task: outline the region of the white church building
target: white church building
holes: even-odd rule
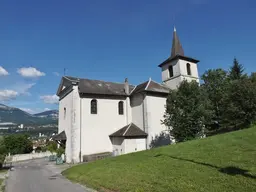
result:
[[[66,76],[63,76],[57,91],[59,99],[59,119],[57,140],[64,140],[65,146],[66,162],[71,163],[83,162],[83,156],[87,156],[109,152],[118,155],[149,149],[150,143],[154,137],[167,129],[161,122],[165,112],[166,99],[170,90],[176,88],[184,80],[190,81],[195,80],[199,82],[197,66],[198,60],[185,56],[183,49],[179,40],[175,29],[174,28],[173,37],[172,48],[170,56],[158,66],[162,69],[162,82],[158,83],[150,79],[136,86],[129,84],[127,79],[122,83],[108,82],[101,80],[96,80]]]

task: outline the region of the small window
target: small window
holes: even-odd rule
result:
[[[174,73],[173,75],[173,66],[171,66],[173,65],[169,66],[168,71],[169,69],[169,77],[173,77]]]
[[[64,120],[66,117],[66,108],[64,106]]]
[[[95,99],[91,100],[91,114],[97,114],[97,101],[98,100]]]
[[[186,66],[187,68],[187,75],[191,75],[191,66],[188,62]]]
[[[124,109],[123,105],[124,105],[123,101],[120,101],[118,104],[118,109],[119,115],[123,115],[124,113]]]

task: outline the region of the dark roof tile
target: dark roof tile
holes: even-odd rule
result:
[[[147,133],[146,133],[138,127],[133,123],[131,123],[127,125],[110,135],[110,137],[147,137]]]

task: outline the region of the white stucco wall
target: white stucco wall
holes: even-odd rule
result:
[[[72,107],[73,101],[72,103],[73,97],[73,91],[71,92],[59,101],[59,114],[58,129],[58,133],[65,131],[67,139],[66,144],[66,148],[65,152],[66,154],[66,158],[67,162],[71,162],[72,158],[71,140],[71,136],[72,118],[72,111],[73,105]],[[64,108],[66,108],[66,114],[64,118],[64,115]]]
[[[82,126],[82,155],[87,155],[96,153],[107,152],[113,152],[113,147],[109,135],[121,128],[127,125],[126,111],[126,104],[125,100],[120,99],[116,99],[96,98],[98,107],[97,114],[91,114],[90,109],[90,105],[92,98],[82,98],[82,120],[81,118]],[[124,101],[124,115],[118,115],[118,101]]]
[[[113,147],[113,151],[115,156],[124,154],[125,152],[125,145],[124,138],[122,137],[113,137],[112,140]]]
[[[76,163],[80,162],[80,154],[79,156],[80,150],[80,132],[82,132],[82,130],[80,128],[80,97],[78,91],[78,86],[73,86],[73,90],[72,94],[73,100],[73,109],[71,112],[71,119],[72,123],[71,134],[71,139],[72,157],[72,162]]]
[[[134,152],[141,151],[146,149],[146,139],[144,138],[140,138],[136,139],[126,139],[124,140],[125,144],[125,154]]]
[[[154,137],[163,131],[167,130],[167,128],[165,125],[161,124],[161,120],[165,119],[163,117],[165,112],[166,98],[164,97],[152,96],[148,96],[147,94],[146,98],[147,108],[146,122],[147,120],[147,131],[148,135],[147,142],[147,148],[149,149],[150,142],[151,142]]]
[[[132,109],[131,107],[132,113],[132,122],[136,125],[143,130],[144,129],[143,120],[143,101],[144,97],[143,94],[138,94],[134,95],[131,99],[131,105]]]
[[[176,89],[182,81],[186,79],[189,82],[193,80],[195,80],[199,83],[199,79],[197,65],[196,63],[190,62],[183,60],[179,59],[174,61],[173,61],[164,65],[162,68],[162,80],[166,85],[172,89]],[[168,69],[170,65],[173,65],[173,68],[174,76],[172,77],[169,76],[169,71]],[[191,64],[190,65],[191,71],[191,75],[188,75],[187,72],[187,63]]]

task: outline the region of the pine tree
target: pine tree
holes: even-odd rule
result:
[[[231,68],[230,67],[229,77],[231,80],[235,80],[240,79],[243,77],[244,68],[242,64],[239,64],[238,60],[235,58],[234,59],[233,64]]]

